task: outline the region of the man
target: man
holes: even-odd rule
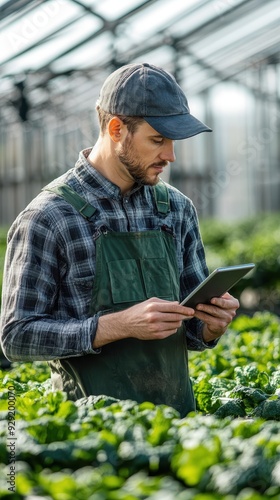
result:
[[[187,349],[203,350],[214,346],[233,318],[239,305],[237,300],[227,293],[222,298],[214,298],[211,305],[199,305],[195,310],[179,305],[180,301],[204,279],[208,273],[195,210],[190,200],[176,189],[160,181],[160,175],[168,164],[175,160],[174,141],[187,138],[210,129],[190,114],[186,97],[174,78],[162,69],[146,63],[125,65],[110,75],[102,87],[97,107],[100,124],[100,135],[94,147],[81,152],[75,167],[46,187],[17,218],[9,232],[3,292],[2,319],[2,347],[7,358],[14,361],[47,360],[51,366],[54,389],[64,390],[72,400],[90,394],[104,394],[121,399],[129,399],[172,405],[183,416],[196,407],[188,372]]]

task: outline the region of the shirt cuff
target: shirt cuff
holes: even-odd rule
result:
[[[211,349],[215,347],[218,343],[219,342],[219,338],[213,340],[212,341],[206,342],[203,341],[203,345],[204,344],[206,348]]]
[[[211,349],[215,347],[218,343],[219,342],[219,338],[211,340],[212,341],[206,342],[205,341],[203,337],[203,330],[204,324],[201,320],[200,322],[199,329],[198,328],[199,339],[202,345],[207,349]]]
[[[211,349],[215,347],[220,339],[217,339],[207,342],[204,341],[202,332],[204,323],[196,318],[194,318],[184,322],[186,330],[187,348],[191,351],[203,351],[206,349]]]
[[[95,315],[88,320],[86,340],[85,350],[84,354],[99,354],[102,352],[102,348],[93,348],[93,344],[95,337],[97,328],[98,320],[98,315]]]

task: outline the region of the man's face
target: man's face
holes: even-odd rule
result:
[[[175,161],[174,146],[174,141],[163,137],[159,134],[146,122],[140,124],[136,132],[132,136],[129,132],[123,142],[119,144],[116,153],[119,160],[124,167],[128,176],[135,182],[147,185],[153,185],[157,184],[160,175],[165,167],[171,162]]]

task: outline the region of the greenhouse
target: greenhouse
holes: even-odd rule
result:
[[[280,500],[280,222],[280,3],[276,0],[121,0],[0,0],[0,390],[0,498],[7,500]],[[95,111],[105,79],[130,64],[145,67],[147,82],[155,66],[161,76],[172,75],[173,95],[186,95],[191,115],[211,129],[211,133],[192,132],[170,136],[148,110],[131,126],[131,115],[111,110],[109,118]],[[253,263],[255,267],[221,296],[213,292],[207,303],[184,313],[180,302],[215,269]],[[164,90],[157,96],[162,108],[166,106]],[[126,98],[128,107],[135,110],[135,100]],[[146,156],[158,154],[149,166]],[[184,414],[185,400],[192,401]],[[160,114],[167,125],[167,112]]]

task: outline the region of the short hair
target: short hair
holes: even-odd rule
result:
[[[102,135],[105,133],[106,127],[109,122],[113,116],[117,116],[127,127],[128,131],[133,135],[136,131],[139,125],[145,121],[143,117],[133,116],[117,115],[106,112],[97,105],[96,109],[98,114],[99,121],[101,134]]]

